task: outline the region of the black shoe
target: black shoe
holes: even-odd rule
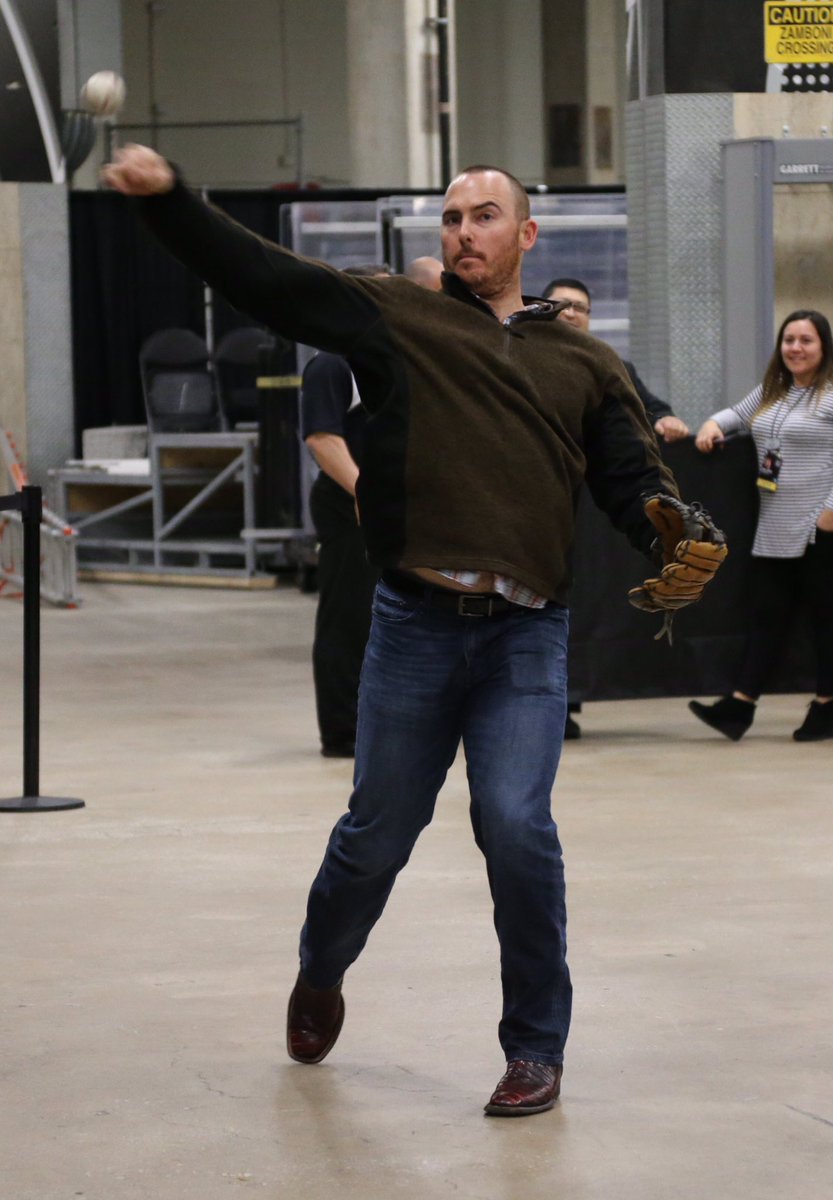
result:
[[[524,1060],[512,1060],[507,1065],[507,1070],[499,1082],[484,1110],[487,1115],[500,1116],[524,1116],[546,1111],[552,1108],[559,1096],[563,1066]]]
[[[817,741],[833,738],[833,701],[823,702],[812,700],[809,706],[803,723],[793,734],[793,739],[800,742]]]
[[[328,989],[313,989],[306,981],[300,972],[289,1001],[287,1020],[287,1048],[289,1056],[295,1060],[307,1064],[314,1064],[323,1060],[335,1044],[343,1024],[345,1008],[340,983]]]
[[[351,758],[355,757],[355,745],[352,741],[345,743],[335,743],[322,745],[320,752],[322,756],[329,758]]]
[[[754,718],[756,706],[754,702],[739,699],[729,695],[708,706],[696,701],[689,702],[688,708],[703,722],[733,741],[739,741],[751,726]]]
[[[581,729],[577,722],[568,714],[565,724],[564,735],[564,740],[578,740],[581,736]]]

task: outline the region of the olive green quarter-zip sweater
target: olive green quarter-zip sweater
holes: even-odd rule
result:
[[[619,357],[605,344],[556,319],[559,306],[539,299],[503,322],[453,274],[443,276],[443,293],[429,292],[403,277],[354,277],[266,242],[199,199],[179,181],[171,192],[139,202],[146,222],[172,253],[244,312],[289,339],[346,357],[369,415],[357,495],[370,560],[381,567],[487,570],[516,579],[544,596],[565,603],[568,594],[576,499],[585,478],[596,502],[641,551],[648,553],[655,532],[643,512],[643,495],[664,491],[677,495],[673,480],[661,461],[653,433]]]

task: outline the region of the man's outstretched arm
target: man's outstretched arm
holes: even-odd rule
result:
[[[378,309],[366,290],[356,280],[314,260],[302,258],[257,236],[196,196],[178,178],[172,166],[152,148],[134,145],[120,149],[102,174],[105,182],[116,190],[140,201],[142,216],[155,235],[179,260],[223,294],[234,306],[288,338],[340,354],[349,353],[379,317]]]

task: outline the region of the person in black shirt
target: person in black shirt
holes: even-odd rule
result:
[[[318,565],[318,601],[313,648],[313,673],[322,756],[329,757],[354,757],[359,676],[370,627],[372,598],[379,573],[369,564],[355,509],[355,488],[361,462],[363,430],[367,419],[350,369],[342,356],[321,352],[311,359],[304,370],[301,394],[301,435],[321,470],[310,492],[310,510],[319,542]],[[345,269],[348,274],[374,276],[390,274],[386,267],[371,265]]]
[[[544,290],[544,298],[567,304],[557,318],[584,332],[589,333],[592,302],[588,288],[582,281],[568,276],[552,280]],[[639,376],[633,363],[623,360],[633,386],[644,406],[655,433],[668,443],[689,435],[689,430],[685,423],[673,413],[671,406],[653,394]],[[581,711],[581,700],[572,693],[569,698],[568,711],[565,728],[565,740],[575,740],[581,737],[581,728],[573,715]]]
[[[670,405],[653,394],[639,376],[633,363],[623,360],[635,390],[641,399],[656,434],[666,442],[673,442],[689,435],[689,430],[685,422],[674,414]],[[544,298],[559,301],[568,305],[559,315],[559,319],[584,332],[590,332],[591,297],[586,285],[579,280],[565,277],[550,281],[544,292]]]

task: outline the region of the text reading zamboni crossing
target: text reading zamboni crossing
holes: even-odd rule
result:
[[[776,3],[771,0],[767,0],[764,7],[765,21],[765,59],[771,63],[822,63],[833,62],[833,4],[822,4],[815,1],[791,4]]]

